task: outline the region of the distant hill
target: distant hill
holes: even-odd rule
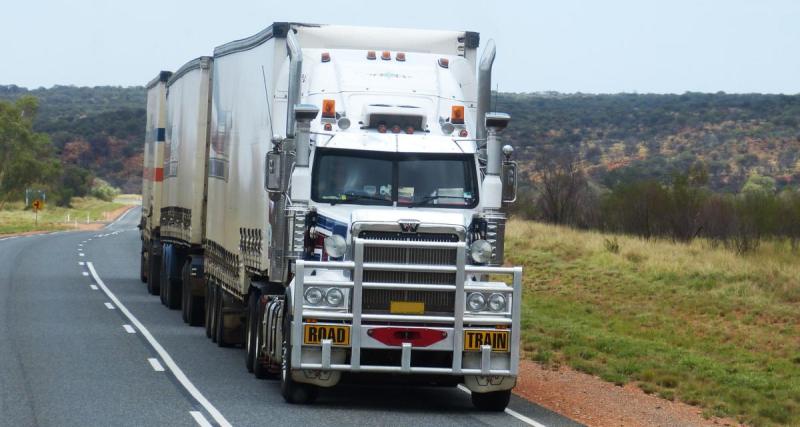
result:
[[[600,95],[540,93],[536,94],[500,94],[495,109],[512,114],[512,121],[505,135],[516,147],[516,157],[529,169],[540,153],[574,153],[594,180],[608,187],[620,182],[652,178],[666,182],[675,171],[685,172],[692,163],[702,161],[709,171],[709,186],[716,191],[738,191],[751,173],[774,177],[779,188],[788,185],[800,185],[800,95],[716,94],[688,93],[680,95],[628,94]]]
[[[138,193],[141,189],[142,152],[145,128],[145,104],[146,94],[143,87],[89,87],[57,86],[30,90],[12,85],[0,86],[0,100],[15,100],[21,96],[30,95],[39,98],[39,110],[34,123],[34,130],[49,134],[64,163],[80,165],[126,192]]]
[[[708,169],[711,188],[716,191],[738,191],[751,173],[774,177],[779,187],[800,185],[800,95],[724,94],[687,93],[680,95],[629,94],[594,95],[547,93],[521,94],[500,93],[493,109],[510,113],[513,121],[503,137],[516,148],[515,157],[532,180],[535,176],[536,158],[543,153],[573,153],[597,184],[611,186],[619,182],[650,178],[668,181],[674,171],[685,171],[693,162],[702,161]],[[0,87],[0,99],[12,100],[24,95],[35,95],[41,102],[34,129],[50,134],[64,162],[79,164],[127,192],[138,192],[140,188],[142,146],[145,124],[145,91],[143,87],[87,87],[57,86],[30,90],[11,85]]]

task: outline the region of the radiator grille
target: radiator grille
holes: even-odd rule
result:
[[[404,290],[364,289],[362,296],[362,309],[364,313],[381,314],[390,313],[391,302],[417,302],[424,303],[424,315],[450,315],[454,314],[455,293],[450,291]],[[364,263],[385,263],[407,265],[457,265],[457,248],[417,248],[395,247],[376,247],[367,245],[364,249]],[[455,272],[408,272],[384,270],[364,270],[362,282],[371,283],[421,284],[436,285],[455,285],[456,276]],[[459,235],[447,233],[411,233],[376,231],[363,231],[358,234],[361,239],[418,242],[459,242]]]

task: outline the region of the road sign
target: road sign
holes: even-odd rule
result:
[[[42,200],[38,199],[37,199],[32,202],[32,206],[35,212],[43,209],[44,207],[44,203]]]

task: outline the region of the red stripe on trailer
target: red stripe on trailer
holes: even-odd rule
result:
[[[163,181],[163,168],[154,168],[153,173],[153,180],[157,182],[159,182]]]

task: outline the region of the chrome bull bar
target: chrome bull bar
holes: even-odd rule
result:
[[[296,261],[295,282],[292,297],[293,303],[291,366],[296,369],[392,373],[499,376],[517,376],[519,367],[521,325],[522,267],[496,267],[466,265],[466,244],[462,242],[439,242],[372,240],[354,238],[353,261]],[[372,321],[440,324],[453,329],[452,367],[411,367],[411,343],[403,343],[401,347],[401,366],[361,365],[361,330],[363,320]],[[364,289],[419,290],[455,291],[455,308],[452,316],[382,314],[362,314],[362,293]],[[311,318],[321,321],[329,320],[350,321],[351,333],[351,355],[349,364],[331,363],[332,341],[327,339],[321,341],[321,363],[302,362],[303,328],[305,318]],[[464,324],[483,326],[508,325],[510,330],[510,360],[509,369],[490,369],[492,349],[489,345],[482,345],[480,369],[462,367]],[[469,274],[492,275],[509,275],[513,277],[512,286],[511,317],[495,315],[477,315],[466,312],[466,292],[481,291],[510,291],[496,287],[469,283],[465,280]],[[419,248],[455,248],[457,252],[457,265],[414,265],[383,263],[364,263],[364,250],[365,246]],[[364,270],[380,270],[422,272],[455,272],[456,280],[454,285],[439,285],[363,282]],[[304,307],[304,291],[311,286],[333,286],[351,289],[351,310],[347,313],[309,309]],[[350,272],[351,281],[320,280],[316,277],[305,275],[307,269],[336,270]]]

